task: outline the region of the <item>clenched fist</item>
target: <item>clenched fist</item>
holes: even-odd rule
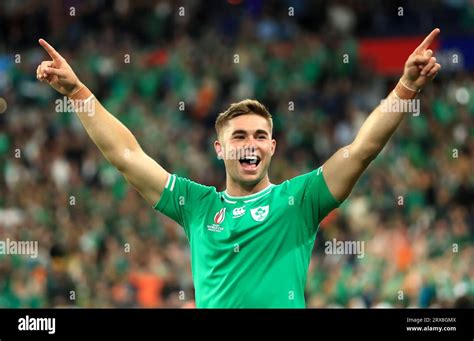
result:
[[[81,88],[82,84],[72,69],[63,57],[49,44],[43,39],[39,39],[39,43],[46,51],[53,60],[43,61],[37,68],[37,79],[42,82],[45,81],[53,88],[60,93],[64,95],[69,96],[73,94]]]

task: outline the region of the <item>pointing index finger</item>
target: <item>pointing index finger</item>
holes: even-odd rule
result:
[[[424,40],[415,50],[416,53],[424,52],[432,43],[435,39],[438,34],[439,34],[440,30],[441,29],[437,28],[433,30]]]
[[[43,39],[39,39],[39,42],[42,47],[43,47],[53,60],[53,61],[62,59],[62,56],[48,43]]]

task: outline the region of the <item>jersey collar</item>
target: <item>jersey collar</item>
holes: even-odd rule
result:
[[[227,193],[226,189],[223,193],[224,198],[228,200],[225,201],[231,202],[242,201],[242,200],[246,202],[253,201],[254,201],[267,194],[269,194],[274,186],[275,185],[270,183],[268,186],[258,192],[249,195],[243,196],[232,196]]]

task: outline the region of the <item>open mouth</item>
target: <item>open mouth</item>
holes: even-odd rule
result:
[[[255,170],[258,166],[261,160],[262,159],[258,156],[247,156],[240,159],[239,158],[239,162],[245,170],[249,170],[250,171]]]

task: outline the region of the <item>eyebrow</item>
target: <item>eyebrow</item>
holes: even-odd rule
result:
[[[242,129],[238,129],[238,130],[233,131],[231,135],[232,136],[240,134],[247,135],[247,131]],[[255,134],[263,134],[268,136],[270,134],[265,130],[261,129],[257,129],[255,132]]]

